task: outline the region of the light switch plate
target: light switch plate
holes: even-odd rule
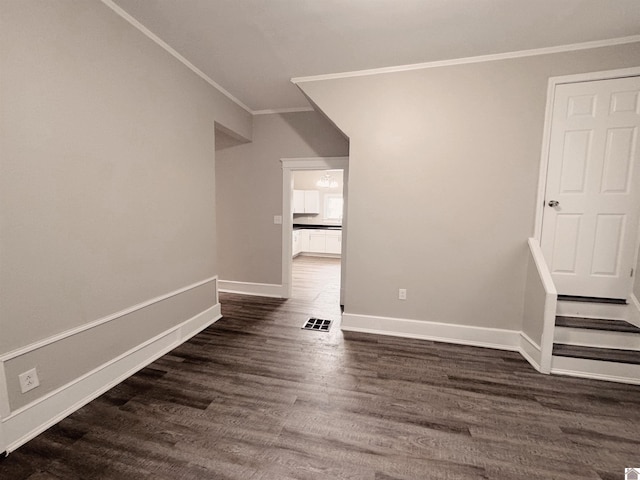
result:
[[[283,217],[280,215],[274,215],[273,220],[274,224],[276,224],[281,225],[283,221]]]

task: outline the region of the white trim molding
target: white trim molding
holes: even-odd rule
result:
[[[416,70],[485,62],[544,55],[605,47],[640,42],[640,35],[634,35],[625,37],[593,41],[549,47],[469,57],[404,65],[328,74],[292,78],[291,82],[295,84],[307,82],[384,74]]]
[[[549,373],[631,384],[640,384],[640,365],[634,365],[611,362],[566,357],[552,356],[548,372],[545,371],[543,351],[540,345],[523,332],[519,331],[462,325],[448,324],[438,322],[367,315],[343,313],[341,327],[343,331],[393,336],[512,351],[520,353],[527,362],[540,373]]]
[[[314,111],[314,107],[308,106],[310,107],[294,107],[290,108],[270,109],[252,111],[253,115],[283,114],[292,113],[310,112]]]
[[[542,367],[542,354],[541,347],[524,332],[520,332],[520,345],[518,351],[539,373],[550,373],[548,372],[543,372]]]
[[[540,352],[539,364],[541,372],[546,374],[550,373],[554,337],[555,321],[558,301],[557,300],[558,294],[538,241],[533,238],[528,238],[528,244],[530,253],[535,265],[538,276],[545,293],[543,311],[543,316],[540,320],[542,323],[542,335],[540,345],[538,345]]]
[[[293,181],[293,171],[310,170],[343,170],[345,180],[343,188],[344,210],[348,211],[348,189],[349,157],[303,157],[299,158],[281,158],[283,175],[282,188],[282,265],[282,298],[290,298],[292,291],[291,279],[292,275],[292,244],[293,214],[292,203]],[[344,297],[344,289],[347,230],[347,218],[346,214],[343,218],[341,277],[341,289],[340,294],[341,302]]]
[[[108,7],[159,46],[171,55],[206,82],[238,106],[252,115],[278,114],[315,111],[312,106],[257,110],[253,110],[206,74],[177,51],[112,0],[101,0],[103,4]]]
[[[104,4],[146,36],[162,48],[210,85],[237,105],[249,113],[254,114],[254,112],[246,105],[221,86],[189,61],[174,49],[118,5],[112,0],[100,0]]]
[[[342,317],[341,330],[348,331],[395,336],[474,346],[513,351],[520,351],[520,331],[463,325],[449,324],[437,322],[398,318],[345,313]]]
[[[147,307],[151,305],[196,288],[211,282],[218,282],[218,277],[214,276],[159,296],[99,319],[68,330],[17,349],[0,356],[0,362],[6,362],[12,359],[43,347],[54,343],[66,338],[97,327],[104,324]],[[217,283],[215,287],[217,293],[218,288]]]
[[[255,296],[259,296],[277,298],[284,298],[283,293],[283,285],[235,281],[219,280],[218,284],[220,292],[232,293]]]
[[[8,391],[6,378],[6,374],[4,366],[4,362],[0,362],[0,419],[5,418],[10,415],[10,407]]]
[[[221,318],[220,303],[210,308],[150,339],[76,379],[21,408],[14,411],[1,421],[0,432],[4,432],[5,446],[7,452],[13,451],[48,428],[88,403],[149,364],[164,355]]]

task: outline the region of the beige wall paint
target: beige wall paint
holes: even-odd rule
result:
[[[251,136],[251,117],[100,2],[0,2],[0,205],[0,355],[217,275],[215,208],[214,128],[216,122],[244,137]],[[193,304],[152,321],[137,322],[124,317],[107,341],[99,334],[84,334],[82,343],[74,346],[73,355],[59,342],[47,347],[46,366],[43,387],[22,398],[16,391],[15,369],[7,363],[12,406],[20,405],[67,378],[65,371],[89,357],[102,361],[117,355],[130,346],[131,339],[145,341],[163,328],[182,322],[193,314]],[[215,296],[208,294],[197,304],[204,309],[215,303]],[[34,363],[18,358],[13,362],[19,370]]]
[[[348,143],[344,136],[322,116],[315,112],[299,112],[299,113],[259,115],[254,117],[252,143],[218,150],[216,160],[216,197],[218,221],[218,251],[220,278],[224,280],[273,284],[282,284],[282,239],[281,226],[273,224],[273,215],[282,215],[282,175],[281,158],[328,156],[344,156],[348,154]]]
[[[320,193],[320,214],[314,215],[294,214],[293,222],[299,224],[317,225],[332,224],[341,224],[341,221],[335,221],[325,220],[324,215],[325,196],[333,194],[342,194],[343,190],[343,171],[296,171],[292,172],[295,189],[306,190],[318,190]],[[333,188],[323,188],[317,186],[317,182],[327,172],[337,182],[337,186]]]
[[[592,50],[378,75],[301,83],[300,87],[350,139],[348,279],[345,312],[517,330],[521,328],[527,260],[527,237],[532,236],[548,78],[552,76],[636,66],[640,57],[640,43]],[[398,288],[408,288],[408,300],[397,299]]]

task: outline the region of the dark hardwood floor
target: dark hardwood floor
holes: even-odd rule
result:
[[[0,479],[53,479],[351,479],[382,480],[405,479],[622,479],[626,468],[640,465],[640,387],[539,374],[517,353],[398,338],[341,332],[336,324],[328,334],[300,329],[309,315],[339,320],[337,273],[339,261],[301,258],[293,262],[297,286],[290,301],[221,294],[224,318],[200,334],[59,423],[0,462]]]

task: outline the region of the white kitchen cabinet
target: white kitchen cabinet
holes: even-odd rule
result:
[[[300,252],[308,252],[309,250],[309,232],[311,231],[304,229],[300,230],[299,231],[299,242]]]
[[[325,253],[337,254],[341,254],[342,246],[342,231],[338,230],[326,230],[325,249]]]
[[[301,229],[299,235],[298,242],[301,252],[313,254],[313,253],[324,254],[341,254],[342,246],[342,230],[308,229]]]
[[[292,258],[304,252],[309,253],[323,253],[326,248],[326,238],[322,230],[297,229],[292,231]],[[311,235],[313,238],[313,246],[314,250],[311,249],[310,242]]]
[[[293,214],[320,214],[320,192],[316,190],[293,190]]]
[[[305,203],[304,210],[305,208],[305,213],[310,214],[320,214],[320,192],[316,190],[304,190],[305,199]]]
[[[300,234],[301,230],[293,230],[292,235],[292,256],[294,257],[301,253]]]
[[[309,234],[309,252],[318,253],[325,253],[326,245],[326,236],[324,230],[312,230]]]
[[[293,190],[293,213],[304,213],[305,205],[305,191],[301,190]]]

